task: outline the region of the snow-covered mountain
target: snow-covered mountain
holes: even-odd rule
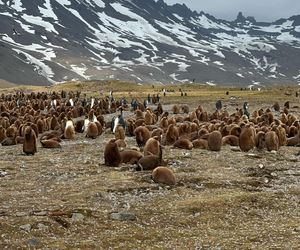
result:
[[[257,22],[253,17],[245,17],[240,13],[234,22],[223,21],[203,12],[198,13],[189,9],[184,5],[176,4],[170,7],[162,0],[21,0],[0,0],[0,79],[23,84],[47,84],[76,79],[114,79],[131,80],[139,82],[203,82],[208,84],[247,85],[264,85],[274,83],[300,83],[300,15],[270,23]]]

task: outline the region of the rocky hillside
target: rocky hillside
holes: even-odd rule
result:
[[[12,0],[0,0],[0,79],[15,83],[45,85],[75,79],[119,79],[140,82],[200,82],[211,84],[239,85],[243,86],[282,83],[299,84],[300,80],[299,60],[300,56],[300,15],[270,23],[257,22],[253,17],[244,17],[240,12],[235,21],[231,22],[218,19],[208,14],[192,11],[184,5],[176,4],[170,7],[162,0],[47,0],[40,1]]]

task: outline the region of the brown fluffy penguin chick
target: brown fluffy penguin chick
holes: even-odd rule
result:
[[[56,140],[52,139],[44,139],[46,140],[41,140],[40,142],[43,148],[61,148],[61,147],[60,143]]]
[[[127,121],[127,131],[129,136],[134,136],[134,131],[136,127],[136,125],[134,121],[130,119],[128,120]]]
[[[44,121],[42,119],[38,119],[36,123],[38,130],[39,133],[42,133],[46,130],[45,127]]]
[[[1,124],[0,127],[0,144],[6,137],[6,130]]]
[[[288,137],[293,137],[297,135],[298,133],[298,128],[292,125],[292,126],[289,127],[289,130]]]
[[[287,101],[284,103],[284,107],[288,109],[290,108],[290,103],[291,102]]]
[[[182,112],[188,114],[189,112],[189,106],[186,104],[185,104],[181,106],[181,110],[184,111]]]
[[[255,143],[256,147],[258,150],[262,150],[266,148],[265,133],[264,131],[259,131],[256,135],[255,139]]]
[[[155,168],[152,173],[152,178],[154,182],[159,183],[160,183],[168,185],[174,185],[176,184],[176,180],[174,172],[169,168],[160,166],[156,168]]]
[[[280,106],[278,102],[275,102],[273,106],[274,110],[278,112],[280,111]]]
[[[299,146],[300,144],[300,131],[296,136],[288,138],[287,141],[287,146]]]
[[[13,125],[12,125],[6,129],[6,137],[16,137],[18,133],[17,128]]]
[[[115,139],[111,139],[106,145],[105,147],[104,154],[105,165],[107,166],[118,167],[121,162],[121,156]]]
[[[33,129],[29,126],[27,126],[24,131],[24,136],[23,151],[26,155],[30,155],[29,154],[33,155],[37,152],[36,139],[36,135]]]
[[[140,109],[136,109],[138,110],[135,110],[136,120],[140,119],[144,119],[144,114]]]
[[[226,135],[228,136],[224,136],[222,139],[222,145],[238,146],[239,146],[239,137],[238,137],[234,135]]]
[[[174,105],[172,108],[173,115],[174,114],[179,114],[180,110],[180,107],[178,105]]]
[[[16,143],[19,144],[23,144],[25,139],[24,138],[23,136],[17,136],[16,139]]]
[[[68,120],[66,123],[66,124],[64,132],[64,138],[67,139],[74,139],[75,137],[75,130],[72,120]]]
[[[125,138],[125,131],[122,125],[117,125],[115,132],[115,139],[117,140],[119,139],[124,140]]]
[[[84,124],[84,120],[77,120],[75,123],[75,132],[79,133],[83,133],[84,132],[83,128]]]
[[[139,159],[141,159],[143,156],[144,155],[140,152],[136,150],[123,150],[125,151],[121,151],[120,153],[122,161],[122,163],[126,163],[133,164],[137,163]]]
[[[286,133],[285,129],[280,125],[280,126],[273,128],[273,129],[276,133],[278,137],[279,141],[279,146],[285,146],[287,144],[287,140]]]
[[[99,133],[98,128],[95,122],[90,122],[88,125],[86,133],[86,137],[94,139],[96,139]]]
[[[155,137],[156,136],[160,138],[159,140],[161,140],[162,135],[164,131],[160,128],[157,128],[153,130],[151,134],[151,137]]]
[[[209,134],[209,131],[205,128],[201,128],[198,132],[198,137],[201,138],[204,136]]]
[[[122,139],[118,139],[117,141],[116,139],[116,143],[119,149],[120,148],[126,148],[127,146],[126,142],[124,142],[126,141]]]
[[[145,123],[146,125],[150,125],[154,124],[154,120],[152,115],[150,111],[148,109],[145,114],[145,119],[144,117]]]
[[[193,143],[193,147],[196,148],[204,149],[208,149],[208,144],[207,140],[203,139],[196,139],[191,143]]]
[[[149,138],[149,139],[146,143],[144,147],[144,156],[151,155],[155,155],[159,156],[161,152],[160,153],[161,148],[160,143],[158,139],[160,139],[157,137],[153,137],[155,138]]]
[[[170,124],[167,131],[165,135],[165,144],[167,145],[171,145],[175,143],[179,136],[179,132],[177,127],[175,126],[177,125],[171,124]]]
[[[136,169],[137,171],[144,170],[152,170],[161,165],[161,158],[159,156],[155,155],[149,155],[145,156],[140,159],[139,160],[137,165],[138,165]]]
[[[249,124],[248,124],[243,127],[239,138],[239,146],[242,151],[246,152],[254,148],[255,144],[255,129]]]
[[[143,126],[141,126],[137,127],[134,131],[134,133],[136,137],[136,141],[138,146],[142,146],[145,145],[145,144],[150,137],[150,132],[147,128]]]
[[[13,137],[8,137],[4,138],[2,142],[1,143],[2,146],[9,146],[18,144],[16,142],[16,136]]]
[[[213,151],[219,151],[221,150],[222,142],[222,135],[220,131],[214,131],[210,133],[207,140],[208,142],[208,149],[212,150]]]
[[[239,126],[236,124],[234,124],[231,128],[230,133],[231,135],[235,135],[235,136],[239,137],[241,133],[241,129],[240,126]]]
[[[52,116],[50,120],[50,129],[53,130],[57,129],[59,126],[59,124],[56,116]]]
[[[98,136],[100,136],[101,135],[103,131],[103,127],[101,123],[98,121],[93,122],[95,123],[98,129]]]
[[[193,147],[193,143],[189,140],[185,138],[181,138],[179,139],[174,143],[174,147],[175,147],[183,149],[191,150]]]
[[[169,124],[168,123],[168,118],[167,117],[163,117],[160,121],[159,123],[159,127],[163,129],[164,131],[167,130]]]
[[[61,133],[59,131],[55,130],[49,130],[51,131],[47,131],[42,134],[40,138],[40,140],[46,140],[50,139],[55,140],[59,142],[61,142],[60,135],[61,137]]]
[[[278,151],[279,147],[279,140],[277,135],[275,131],[270,131],[265,134],[266,147],[268,151],[273,151],[271,150]]]

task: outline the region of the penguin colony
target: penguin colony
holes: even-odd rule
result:
[[[296,115],[289,113],[289,102],[281,109],[278,102],[266,110],[260,109],[249,113],[247,103],[231,114],[223,108],[221,102],[217,102],[215,111],[210,113],[200,106],[193,110],[187,105],[174,105],[170,112],[163,111],[163,105],[159,102],[156,108],[145,108],[140,102],[130,117],[124,117],[123,110],[131,110],[127,105],[115,100],[111,101],[109,97],[101,99],[93,98],[89,100],[82,98],[80,92],[68,92],[63,91],[49,94],[43,92],[26,94],[22,92],[0,96],[0,141],[3,146],[22,144],[24,155],[33,155],[38,153],[39,144],[46,149],[61,148],[61,140],[75,140],[78,133],[83,133],[88,139],[95,139],[110,127],[113,138],[106,143],[104,150],[104,165],[118,168],[122,164],[133,164],[136,170],[152,170],[152,179],[156,182],[171,185],[176,185],[176,178],[174,173],[168,166],[168,162],[163,159],[163,151],[170,147],[186,150],[190,150],[194,148],[213,151],[220,151],[222,147],[227,145],[239,147],[241,151],[246,152],[255,148],[259,150],[278,151],[281,146],[300,146],[300,121]],[[136,149],[127,148],[126,137],[135,137]],[[114,117],[112,121],[105,121],[105,115],[121,111],[120,115]]]

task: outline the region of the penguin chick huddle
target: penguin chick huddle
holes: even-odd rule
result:
[[[126,121],[127,126],[124,132],[122,129],[122,141],[125,141],[127,137],[134,137],[136,145],[139,149],[130,149],[119,147],[116,140],[120,140],[117,136],[106,144],[104,155],[105,161],[105,165],[117,167],[123,163],[135,164],[135,169],[142,171],[152,170],[152,177],[154,181],[172,185],[176,183],[175,174],[168,165],[168,160],[163,159],[163,151],[167,150],[171,147],[186,150],[201,150],[219,151],[226,145],[237,147],[243,152],[247,152],[251,150],[268,151],[277,151],[283,146],[300,146],[300,125],[299,118],[294,114],[290,113],[287,107],[280,109],[276,103],[276,109],[272,107],[264,109],[254,110],[250,114],[248,103],[244,103],[242,107],[237,109],[231,114],[218,103],[217,109],[213,112],[208,112],[201,105],[192,111],[186,104],[181,112],[178,105],[174,105],[171,111],[164,111],[162,104],[155,109],[148,108],[144,111],[136,110],[133,117],[129,117]]]
[[[0,141],[2,146],[23,145],[23,153],[27,155],[35,155],[40,150],[61,149],[63,140],[75,141],[80,133],[90,140],[97,138],[109,130],[113,136],[104,146],[104,162],[106,166],[118,167],[122,164],[132,164],[137,171],[152,171],[152,179],[156,182],[172,185],[176,184],[175,174],[168,162],[164,157],[166,149],[174,148],[185,150],[208,150],[217,152],[227,145],[238,147],[243,152],[255,149],[261,151],[277,151],[283,146],[300,146],[300,121],[297,114],[290,112],[289,101],[281,108],[278,102],[269,108],[250,111],[248,103],[230,113],[225,109],[220,101],[217,102],[216,111],[210,112],[200,105],[194,109],[186,104],[182,105],[174,105],[171,109],[166,111],[161,103],[146,108],[142,103],[138,103],[137,108],[131,110],[123,100],[117,100],[111,97],[99,98],[88,98],[79,92],[67,91],[48,93],[44,92],[30,93],[18,92],[14,94],[0,94]],[[130,136],[135,139],[135,148],[129,148],[127,140]],[[106,115],[117,113],[111,121],[105,121]],[[123,110],[130,111],[128,117],[124,117]]]
[[[46,149],[57,148],[61,148],[61,144],[62,140],[76,140],[78,134],[85,134],[85,137],[94,139],[101,135],[106,127],[106,123],[104,119],[104,115],[116,112],[117,108],[122,106],[119,100],[110,100],[108,97],[99,99],[82,96],[80,92],[66,91],[46,93],[47,92],[37,92],[25,93],[21,91],[14,94],[1,94],[0,99],[0,141],[2,146],[10,146],[18,144],[23,144],[23,153],[27,155],[33,155],[38,152],[38,140],[40,143],[41,147]],[[124,109],[129,107],[123,104]]]

